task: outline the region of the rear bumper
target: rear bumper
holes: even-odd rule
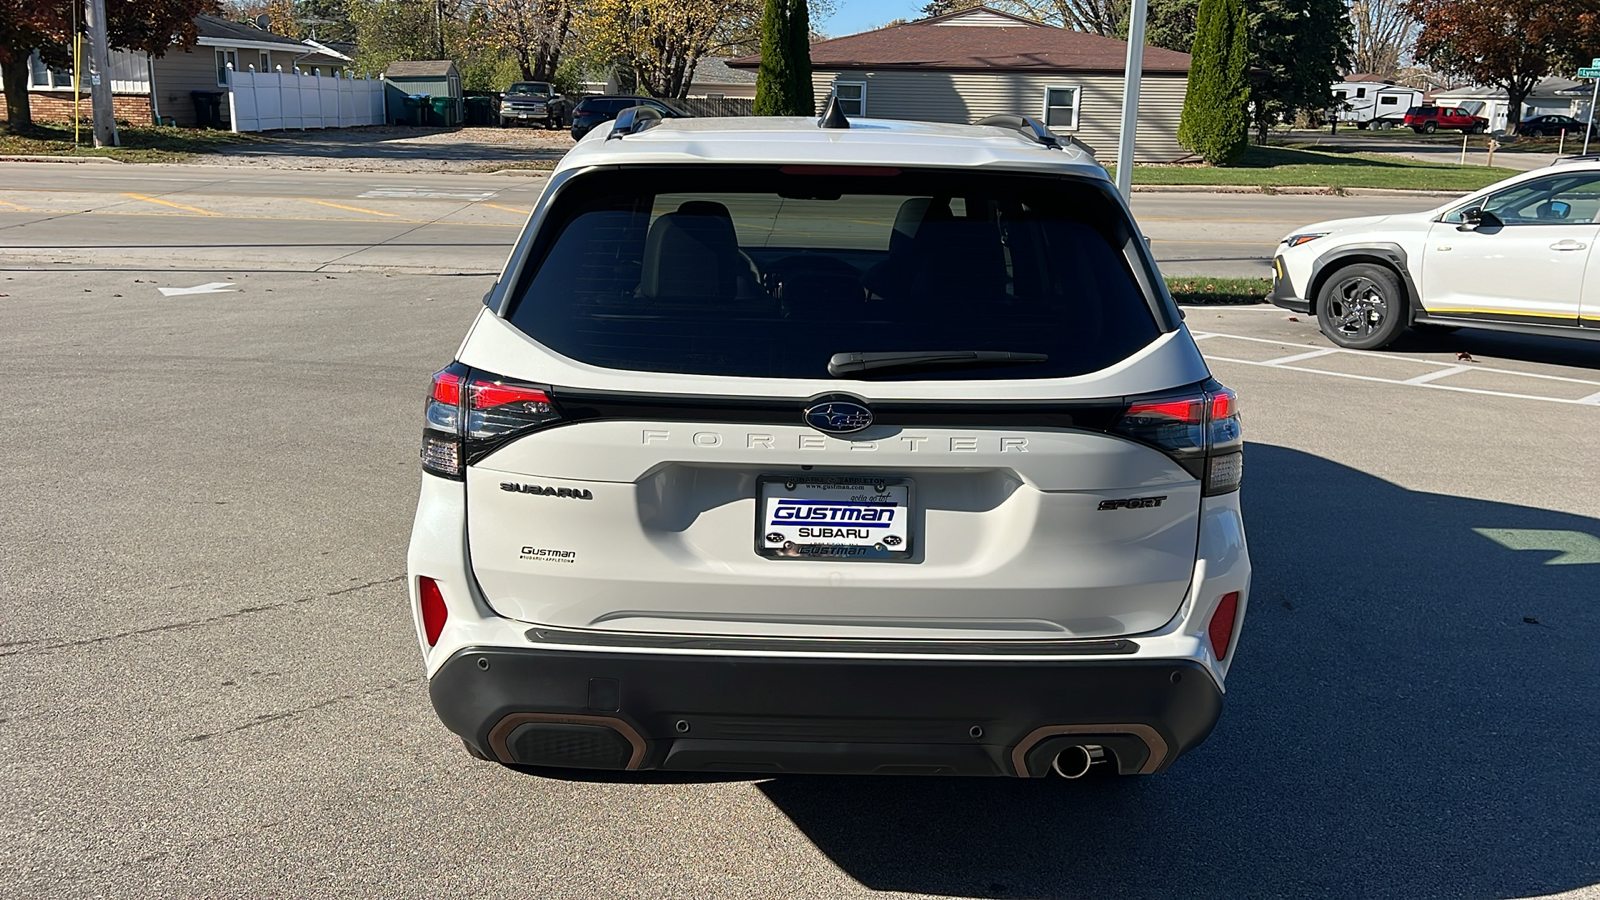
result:
[[[1161,772],[1208,737],[1222,710],[1222,692],[1204,665],[1188,659],[872,659],[709,653],[659,653],[483,646],[461,648],[447,659],[430,680],[430,697],[443,723],[491,759],[518,764],[608,769],[794,773],[1045,775],[1055,754],[1068,745],[1101,745],[1123,774]]]

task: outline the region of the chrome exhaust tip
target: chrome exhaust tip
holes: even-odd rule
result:
[[[1051,763],[1051,768],[1057,775],[1067,779],[1076,779],[1081,777],[1089,771],[1093,758],[1088,748],[1081,746],[1071,746],[1064,749],[1054,757]]]

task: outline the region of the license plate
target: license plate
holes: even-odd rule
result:
[[[777,559],[876,560],[906,559],[911,556],[911,525],[913,485],[909,479],[850,476],[768,476],[758,481],[758,509],[756,549],[760,555]]]

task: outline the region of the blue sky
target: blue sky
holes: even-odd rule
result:
[[[838,0],[836,12],[821,24],[820,30],[833,37],[861,32],[883,24],[895,18],[915,18],[920,16],[920,10],[927,0]]]

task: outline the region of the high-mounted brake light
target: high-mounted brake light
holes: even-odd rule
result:
[[[1203,483],[1203,495],[1211,496],[1237,490],[1242,479],[1242,443],[1237,394],[1212,381],[1193,393],[1144,399],[1133,401],[1112,430],[1118,433],[1160,449]]]
[[[463,479],[466,466],[494,449],[506,440],[561,419],[554,403],[543,388],[511,382],[492,374],[473,370],[460,363],[455,363],[434,375],[425,414],[426,422],[422,451],[423,469],[433,474],[457,480]]]

